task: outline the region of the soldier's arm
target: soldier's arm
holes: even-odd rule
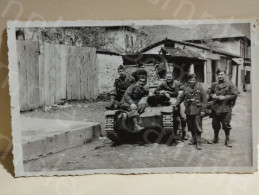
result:
[[[186,95],[185,88],[184,90],[181,94],[177,99],[175,103],[174,104],[175,107],[179,106],[184,100]]]
[[[209,91],[209,99],[212,99],[212,97],[215,93],[214,89],[215,87],[215,83],[212,83],[211,87]]]
[[[179,92],[180,84],[176,83],[175,87],[175,91],[173,92],[171,92],[169,93],[171,97],[175,97],[176,98],[177,97]]]
[[[117,79],[115,79],[114,84],[114,86],[111,91],[110,95],[117,96],[118,92],[117,93],[117,88],[118,84]]]
[[[235,87],[233,83],[230,83],[229,90],[227,94],[225,96],[225,100],[233,100],[237,97],[238,93],[238,92]]]
[[[202,86],[200,90],[201,90],[201,106],[202,104],[201,112],[205,112],[206,110],[207,105],[208,101],[207,103],[208,99],[207,101],[207,96],[206,92]]]
[[[159,84],[157,88],[155,89],[154,93],[157,93],[164,89],[164,83],[160,83],[162,84]]]
[[[131,104],[135,104],[134,103],[131,97],[132,93],[133,93],[134,85],[130,85],[132,86],[129,86],[124,95],[124,99],[127,103],[131,105]]]

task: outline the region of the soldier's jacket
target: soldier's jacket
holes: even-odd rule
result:
[[[149,92],[148,86],[147,88],[146,86],[142,87],[138,84],[140,83],[136,83],[129,86],[124,95],[122,99],[121,104],[127,103],[127,104],[131,105],[133,103],[137,105],[141,98],[145,96],[148,96]]]
[[[212,99],[212,109],[214,112],[218,113],[222,113],[231,112],[233,104],[233,103],[237,97],[238,92],[232,82],[225,81],[222,83],[216,82],[212,84],[209,94],[210,99]],[[214,94],[218,95],[217,96],[221,95],[225,97],[225,100],[213,99],[212,98],[213,93]]]
[[[128,87],[132,84],[136,82],[134,78],[132,76],[128,75],[127,75],[125,79],[126,80],[122,80],[120,77],[115,79],[114,86],[113,90],[111,91],[111,95],[114,95],[118,97],[119,100],[119,102],[125,93]]]
[[[184,90],[180,96],[178,97],[176,103],[175,101],[175,106],[177,106],[181,104],[184,101],[186,107],[185,112],[186,115],[197,115],[201,113],[201,112],[205,112],[207,104],[207,95],[204,89],[201,84],[197,82],[194,86],[193,88],[188,85]]]
[[[171,98],[172,97],[177,97],[178,95],[180,84],[178,81],[175,80],[171,83],[173,84],[170,84],[165,81],[164,81],[156,88],[155,93],[156,93],[163,90],[166,91],[168,91]]]

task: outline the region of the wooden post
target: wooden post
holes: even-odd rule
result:
[[[194,64],[191,64],[190,66],[189,73],[192,74],[194,73]]]
[[[237,70],[237,66],[235,65],[233,65],[232,75],[232,79],[231,80],[234,85],[237,86],[236,79]]]
[[[206,85],[207,81],[207,61],[205,61],[204,64],[204,82]]]

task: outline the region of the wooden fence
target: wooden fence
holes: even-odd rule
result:
[[[97,79],[96,48],[51,44],[45,43],[40,45],[38,42],[24,41],[17,41],[17,51],[20,81],[20,107],[21,111],[31,110],[43,106],[48,106],[59,103],[63,100],[96,99],[98,95]]]

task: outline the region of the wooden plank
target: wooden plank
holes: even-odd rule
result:
[[[26,61],[27,59],[25,51],[25,42],[23,41],[17,41],[17,46],[18,62],[19,70],[20,92],[19,96],[20,104],[20,110],[22,111],[26,110],[27,92],[27,88],[26,71]]]
[[[67,72],[66,76],[67,78],[67,82],[66,87],[67,91],[66,95],[67,94],[66,96],[69,101],[71,98],[71,73],[70,66],[72,58],[71,55],[72,57],[71,52],[71,48],[69,47],[66,48],[67,52],[67,67],[66,65]]]
[[[75,88],[76,92],[76,99],[80,100],[81,98],[81,91],[80,82],[81,84],[80,78],[80,74],[81,58],[81,47],[76,46],[76,50],[74,51],[76,51],[75,56],[76,54],[76,59],[75,63],[76,67],[76,84]]]
[[[50,101],[50,97],[49,82],[49,62],[50,56],[49,49],[49,45],[48,43],[44,43],[44,76],[45,80],[44,78],[45,86],[45,94],[44,92],[45,98],[45,105],[47,106],[51,105]]]
[[[86,73],[85,74],[86,78],[85,83],[86,92],[85,94],[85,98],[88,99],[90,98],[90,87],[89,83],[90,85],[90,80],[89,75],[91,70],[90,69],[90,58],[89,54],[88,50],[89,52],[88,48],[85,48],[86,64],[85,69]]]
[[[55,76],[55,89],[56,87],[55,94],[55,103],[57,104],[61,102],[61,89],[62,91],[61,86],[61,56],[60,45],[55,45],[55,64],[54,64],[56,73]]]
[[[40,106],[39,89],[39,46],[37,42],[32,42],[32,54],[31,52],[32,58],[32,74],[33,82],[32,87],[33,85],[32,92],[32,99],[33,109],[35,109],[39,107]]]
[[[40,106],[44,106],[45,104],[45,97],[44,93],[45,91],[44,78],[45,80],[44,75],[44,53],[43,55],[44,49],[43,51],[42,45],[43,44],[39,43],[40,44],[39,49],[40,49],[39,62],[39,96]]]
[[[72,60],[70,68],[71,67],[71,69],[70,69],[72,74],[71,87],[71,92],[72,90],[71,96],[73,100],[76,99],[75,92],[76,75],[76,71],[75,64],[76,54],[75,47],[72,46],[71,49],[72,56],[71,58]]]
[[[60,79],[61,84],[60,88],[61,88],[60,98],[62,99],[66,99],[66,66],[68,61],[67,60],[68,56],[67,58],[67,54],[66,50],[67,52],[65,45],[60,45],[61,62],[61,66],[60,77],[61,81]]]
[[[92,98],[95,99],[98,97],[98,83],[97,83],[98,81],[97,74],[98,76],[97,61],[96,49],[95,48],[91,48],[92,54],[92,67],[93,75],[92,73],[93,77],[93,85],[92,83],[93,89],[93,94]]]
[[[26,75],[27,85],[27,105],[26,110],[28,110],[32,108],[32,99],[31,95],[32,91],[31,93],[32,87],[32,66],[31,59],[32,59],[30,54],[31,46],[29,43],[27,44],[26,45],[26,59],[27,57],[26,66],[26,73],[27,77]]]

